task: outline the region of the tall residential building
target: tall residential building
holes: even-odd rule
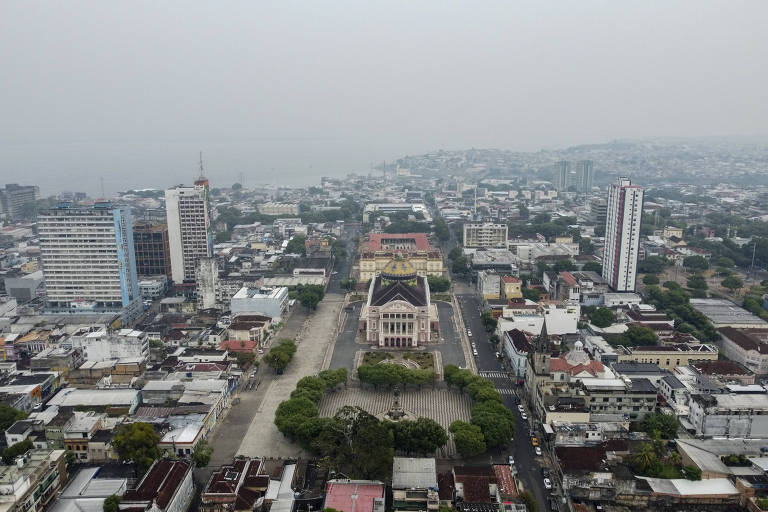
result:
[[[582,160],[577,163],[577,175],[579,182],[579,192],[587,192],[591,191],[593,184],[594,171],[593,170],[593,160]]]
[[[5,188],[0,190],[0,210],[8,219],[13,220],[20,218],[23,214],[23,208],[26,204],[33,203],[39,198],[39,187],[35,186],[21,186],[17,184],[6,184]]]
[[[121,313],[124,323],[132,320],[141,312],[141,300],[137,277],[130,207],[103,202],[90,207],[76,207],[65,203],[55,208],[39,211],[37,222],[47,299],[47,311],[59,313]]]
[[[492,248],[507,248],[508,228],[507,224],[478,223],[465,223],[463,226],[463,243],[464,247]]]
[[[568,189],[571,169],[571,162],[566,160],[562,160],[557,162],[555,166],[555,186],[558,191],[564,191]]]
[[[641,219],[643,205],[643,189],[637,185],[632,185],[630,180],[625,177],[620,177],[618,182],[611,185],[609,191],[606,220],[605,241],[602,276],[615,291],[634,291],[635,287],[637,262],[640,246],[639,242]]]
[[[196,265],[199,259],[213,256],[213,238],[210,214],[209,185],[207,178],[201,176],[195,182],[193,187],[178,187],[166,190],[165,194],[171,265],[171,277],[174,282],[179,284],[185,281],[194,281]]]
[[[143,276],[162,275],[171,276],[170,248],[168,234],[168,228],[166,224],[154,224],[142,222],[138,222],[133,226],[134,246],[136,254],[136,258],[137,274]]]

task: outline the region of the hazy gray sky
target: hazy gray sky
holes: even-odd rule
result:
[[[768,117],[768,1],[552,1],[548,2],[490,1],[243,1],[153,1],[33,2],[4,0],[0,5],[0,182],[38,183],[45,194],[64,189],[96,192],[102,175],[108,192],[127,187],[163,187],[192,180],[199,150],[203,151],[212,185],[228,185],[242,172],[248,185],[284,180],[296,185],[304,176],[366,171],[371,163],[440,148],[492,147],[529,150],[624,137],[765,134]]]

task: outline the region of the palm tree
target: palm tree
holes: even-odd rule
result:
[[[645,473],[659,460],[652,444],[648,443],[644,443],[633,457],[633,464],[640,473]]]

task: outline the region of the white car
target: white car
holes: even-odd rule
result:
[[[476,349],[473,349],[473,355],[477,357],[478,355],[478,353]]]
[[[543,479],[544,487],[548,490],[549,490],[553,487],[549,478],[545,478]]]
[[[513,466],[514,464],[514,460],[513,456],[510,455],[508,458],[508,462],[510,466]]]
[[[518,404],[517,407],[520,413],[524,412],[524,408],[522,404]]]
[[[467,335],[470,337],[472,337],[472,333],[469,329],[467,332]]]
[[[523,420],[527,420],[528,418],[527,414],[525,412],[521,412],[521,417]]]
[[[535,453],[537,456],[541,456],[542,455],[542,451],[540,447],[538,446],[536,446],[535,449]]]

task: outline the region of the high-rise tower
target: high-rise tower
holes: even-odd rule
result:
[[[121,313],[124,322],[131,322],[141,311],[141,300],[138,283],[133,242],[131,211],[128,206],[117,206],[107,202],[100,202],[91,207],[74,207],[67,203],[55,208],[40,211],[37,220],[41,254],[47,299],[47,310],[58,313]]]
[[[639,247],[640,228],[643,204],[643,189],[637,185],[632,185],[630,180],[625,177],[621,177],[618,182],[611,185],[609,191],[606,218],[605,243],[602,276],[614,290],[622,292],[635,290],[636,272]]]
[[[209,181],[201,174],[192,187],[185,187],[181,186],[166,190],[165,195],[172,280],[179,284],[185,281],[194,281],[196,264],[199,259],[213,256],[213,238],[210,214],[209,189]]]

